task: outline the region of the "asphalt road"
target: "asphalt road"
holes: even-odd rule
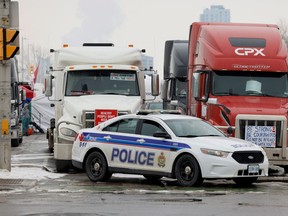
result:
[[[0,207],[1,215],[19,215],[23,216],[30,215],[65,215],[69,216],[78,215],[121,215],[125,216],[160,215],[242,215],[273,215],[286,216],[288,211],[288,184],[285,176],[262,179],[252,186],[247,188],[239,188],[231,181],[216,180],[204,182],[203,186],[186,188],[178,186],[174,180],[166,179],[156,182],[149,182],[141,176],[133,175],[113,175],[111,180],[105,183],[101,182],[95,183],[91,182],[83,172],[71,173],[55,173],[53,154],[49,154],[46,135],[34,135],[24,138],[23,144],[12,149],[12,169],[10,173],[0,171]]]

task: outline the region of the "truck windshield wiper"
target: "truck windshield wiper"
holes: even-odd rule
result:
[[[126,95],[126,96],[130,94],[128,93],[122,93],[108,92],[103,92],[100,94],[114,95]]]
[[[238,96],[239,94],[238,93],[228,92],[219,92],[215,93],[215,95],[224,96],[230,95],[234,96]]]
[[[89,91],[77,90],[71,90],[71,94],[69,95],[73,96],[84,95],[89,95],[93,94],[93,91]]]

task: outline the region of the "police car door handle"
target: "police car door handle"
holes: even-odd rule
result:
[[[102,137],[107,140],[110,140],[111,138],[109,135],[107,136]]]
[[[141,143],[141,144],[145,142],[145,140],[143,139],[137,139],[136,141]]]

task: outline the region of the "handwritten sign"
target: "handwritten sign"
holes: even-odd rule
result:
[[[249,141],[262,147],[270,147],[274,148],[276,145],[276,127],[274,126],[246,126],[245,129],[245,140]]]

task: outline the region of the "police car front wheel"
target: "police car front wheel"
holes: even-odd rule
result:
[[[99,152],[93,152],[88,155],[85,165],[85,168],[87,175],[90,180],[95,182],[100,181],[106,181],[110,179],[112,175],[109,171],[108,168],[107,162],[103,154]]]
[[[177,178],[178,182],[181,186],[198,186],[202,184],[203,180],[201,173],[201,171],[197,161],[196,160],[193,156],[185,154],[186,155],[182,155],[177,161],[175,165],[175,177]]]

